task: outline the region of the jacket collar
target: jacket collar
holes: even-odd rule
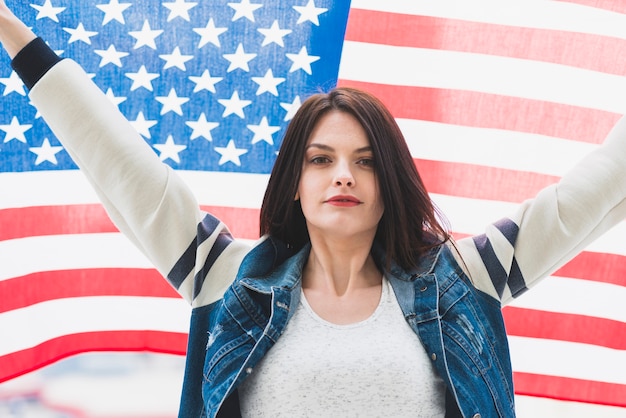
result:
[[[239,273],[239,277],[246,286],[262,293],[271,293],[272,287],[279,287],[287,290],[291,290],[300,285],[302,270],[308,258],[311,247],[310,243],[306,244],[303,248],[296,252],[283,242],[272,237],[264,237],[259,243],[243,260]],[[444,245],[438,245],[428,250],[420,257],[418,265],[413,269],[408,271],[399,266],[396,262],[392,261],[388,270],[386,268],[386,255],[383,247],[375,241],[371,251],[374,260],[382,271],[404,281],[411,281],[428,274],[432,273]]]

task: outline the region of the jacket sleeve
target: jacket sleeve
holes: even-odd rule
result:
[[[513,216],[503,219],[488,226],[483,234],[461,240],[457,244],[463,261],[476,287],[506,304],[545,277],[551,274],[570,260],[602,234],[626,218],[626,115],[617,123],[601,146],[584,158],[557,183],[542,190],[536,197],[521,204]]]
[[[50,57],[44,43],[43,52],[26,51],[21,58],[30,69],[43,65],[50,67],[43,71],[33,71],[41,77],[31,81],[30,97],[52,130],[92,185],[116,226],[141,250],[187,301],[197,307],[218,300],[234,278],[241,260],[248,250],[247,245],[233,239],[225,225],[211,215],[201,211],[193,193],[170,167],[161,162],[151,148],[119,111],[90,79],[80,66],[72,60],[65,59],[51,63],[37,63],[38,57]]]

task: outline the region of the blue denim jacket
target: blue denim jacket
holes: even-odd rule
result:
[[[441,245],[424,254],[417,269],[408,272],[393,264],[385,273],[391,283],[408,323],[420,339],[436,369],[447,385],[446,416],[514,417],[514,395],[508,345],[499,302],[474,288],[446,245]],[[220,301],[193,310],[180,417],[235,417],[240,415],[237,388],[282,334],[299,301],[301,286],[301,272],[310,250],[308,246],[294,255],[283,243],[268,238],[252,250],[243,261],[237,277]],[[372,253],[381,270],[385,260],[383,251],[375,246]]]

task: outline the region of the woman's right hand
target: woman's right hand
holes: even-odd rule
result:
[[[9,55],[11,59],[25,46],[31,41],[37,37],[18,17],[16,17],[6,4],[5,0],[0,0],[0,42]]]

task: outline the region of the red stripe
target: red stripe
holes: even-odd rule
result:
[[[559,181],[559,177],[499,168],[460,163],[415,159],[415,163],[428,191],[434,193],[476,199],[502,201],[518,203],[535,196],[541,189]]]
[[[589,344],[620,350],[626,350],[626,323],[602,318],[570,314],[549,312],[536,310],[512,307],[504,307],[503,312],[508,335]]]
[[[369,91],[382,100],[396,118],[401,118],[430,121],[456,125],[531,133],[592,143],[601,143],[622,115],[605,111],[543,101],[476,92],[418,87],[388,85],[348,80],[342,79],[337,84],[341,86],[349,86]]]
[[[0,210],[0,241],[37,236],[89,233],[106,233],[117,232],[116,228],[110,220],[101,204],[88,204],[86,205],[70,205],[42,206],[6,209]],[[202,206],[202,209],[213,214],[227,224],[233,235],[240,238],[253,239],[258,238],[259,224],[259,210],[255,209],[209,206]]]
[[[55,271],[42,272],[0,281],[0,295],[11,295],[11,297],[0,297],[0,313],[21,308],[45,301],[64,298],[94,296],[138,296],[180,298],[178,294],[156,270],[149,269],[100,268],[102,269],[90,269]]]
[[[103,331],[99,332],[82,333],[62,336],[45,342],[29,349],[23,350],[0,357],[0,382],[14,378],[76,354],[97,351],[147,351],[182,355],[186,353],[187,333],[181,333],[154,331]]]
[[[568,401],[584,402],[596,404],[626,407],[626,385],[553,376],[542,375],[514,372],[515,394],[542,397]]]
[[[559,0],[559,1],[577,4],[591,7],[599,9],[603,9],[620,13],[626,14],[626,4],[624,1],[608,0]]]
[[[356,9],[351,9],[346,31],[346,40],[358,42],[427,49],[444,50],[501,56],[554,63],[618,75],[626,75],[626,61],[614,59],[626,55],[626,41],[612,37],[556,30],[520,27],[426,16],[421,16]],[[413,32],[416,36],[406,36]]]
[[[554,275],[563,277],[576,278],[612,284],[622,286],[626,286],[626,256],[606,253],[586,252],[582,252],[569,262],[554,273]]]

